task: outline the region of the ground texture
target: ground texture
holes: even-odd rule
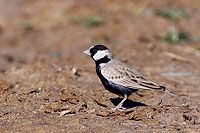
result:
[[[50,2],[46,0],[0,0],[0,132],[179,132],[200,132],[200,52],[200,24],[200,2],[195,0],[179,0],[175,2],[169,1],[127,0],[58,0]],[[179,95],[179,97],[171,96],[162,92],[154,91],[139,91],[138,94],[132,94],[124,104],[127,109],[123,112],[109,110],[119,103],[121,99],[116,95],[109,92],[104,89],[96,75],[95,69],[95,65],[91,58],[81,53],[95,43],[103,43],[107,45],[113,54],[114,57],[128,64],[139,71],[153,81],[165,86],[170,90]],[[185,9],[187,16],[175,21],[157,14],[157,11],[163,9],[170,7]],[[186,32],[190,35],[190,39],[186,39],[180,42],[172,39],[173,43],[166,39],[161,39],[171,30],[180,30]]]

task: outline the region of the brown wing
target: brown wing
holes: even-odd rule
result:
[[[127,87],[135,89],[163,89],[163,87],[149,80],[142,75],[140,73],[129,67],[125,64],[119,61],[115,60],[113,60],[113,61],[104,66],[101,70],[102,75],[110,81],[110,82]]]

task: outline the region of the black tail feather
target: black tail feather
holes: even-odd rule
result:
[[[163,89],[163,91],[169,94],[175,96],[179,96],[177,95],[173,92],[166,89],[167,88],[163,86],[159,86]]]

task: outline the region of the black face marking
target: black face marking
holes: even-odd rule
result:
[[[90,52],[92,57],[96,54],[98,50],[109,50],[106,46],[102,45],[95,45],[94,47],[90,49]]]
[[[98,64],[105,63],[106,63],[110,61],[111,59],[106,56],[105,57],[97,61],[95,61],[97,67],[98,66],[100,65]]]

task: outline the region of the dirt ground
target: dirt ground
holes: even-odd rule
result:
[[[200,35],[200,1],[193,0],[189,1],[185,0],[178,0],[174,2],[170,0],[163,1],[135,0],[58,0],[54,1],[42,0],[0,0],[0,132],[200,132],[200,62],[200,43],[199,39]],[[154,91],[139,91],[138,94],[132,94],[123,106],[127,108],[124,112],[116,111],[111,111],[111,108],[118,104],[122,98],[105,90],[97,76],[95,70],[95,65],[91,58],[81,53],[95,43],[106,44],[112,52],[114,57],[128,64],[139,71],[150,79],[165,86],[170,90],[179,95],[179,97],[171,96],[162,92]],[[191,39],[176,43],[171,43],[157,38],[165,36],[170,29],[182,30],[190,35]],[[167,7],[180,8],[186,10],[187,16],[178,20],[171,20],[161,16],[156,13],[157,10],[169,8]]]

